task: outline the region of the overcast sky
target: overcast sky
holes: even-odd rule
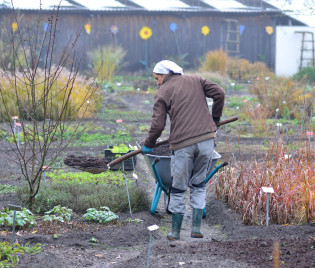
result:
[[[315,27],[315,0],[264,0],[267,2],[275,6],[284,10],[286,10],[286,14],[291,16],[307,24],[312,27]]]

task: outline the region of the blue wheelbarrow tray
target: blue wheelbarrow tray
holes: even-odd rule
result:
[[[169,200],[169,190],[172,185],[171,168],[170,166],[171,162],[171,156],[163,156],[147,154],[144,154],[144,158],[150,172],[154,178],[156,183],[156,186],[152,201],[150,210],[151,214],[155,214],[156,210],[162,191],[164,192],[164,206],[167,212]],[[211,165],[207,174],[205,182],[207,184],[213,176],[219,169],[228,164],[227,162],[222,163],[224,164],[219,165],[215,168],[216,163],[222,156],[214,150],[213,152]],[[203,217],[207,216],[206,215],[206,211],[204,207],[203,212]]]

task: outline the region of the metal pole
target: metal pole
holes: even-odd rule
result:
[[[12,245],[14,243],[15,233],[15,226],[16,214],[16,210],[14,210],[13,219],[13,223],[12,238]]]
[[[17,135],[17,146],[19,149],[19,127],[17,127],[18,134]]]
[[[123,172],[124,176],[123,174],[125,180],[126,188],[128,199],[129,206],[131,218],[132,218],[132,211],[131,206],[129,193],[127,180],[126,176],[126,172],[124,170],[124,160],[122,163],[123,168]]]
[[[266,225],[268,228],[269,220],[269,193],[267,193],[267,197],[266,212]]]
[[[147,264],[147,268],[151,267],[150,266],[150,261],[151,247],[152,237],[152,233],[150,230],[150,237],[149,246],[148,253]]]

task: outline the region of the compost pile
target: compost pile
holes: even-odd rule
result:
[[[88,155],[77,156],[73,155],[69,155],[64,159],[64,163],[69,166],[73,168],[79,169],[85,171],[96,174],[99,173],[103,172],[107,170],[107,164],[110,162],[105,159],[106,158],[88,156]]]

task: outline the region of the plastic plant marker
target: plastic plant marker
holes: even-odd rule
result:
[[[133,177],[136,181],[136,185],[138,186],[138,175],[134,173],[133,172]]]
[[[274,193],[274,189],[271,187],[262,187],[262,191],[266,193],[267,193],[267,197],[266,212],[266,225],[268,228],[269,220],[269,195],[270,193]]]
[[[147,266],[147,268],[151,267],[150,266],[150,258],[151,250],[152,236],[152,232],[159,229],[159,226],[155,225],[152,225],[147,227],[150,232],[149,248],[148,251]]]
[[[13,222],[12,237],[12,244],[14,244],[15,232],[15,225],[16,215],[16,211],[20,211],[23,209],[20,206],[12,205],[9,204],[8,207],[11,211],[12,209],[14,213],[13,214]]]

